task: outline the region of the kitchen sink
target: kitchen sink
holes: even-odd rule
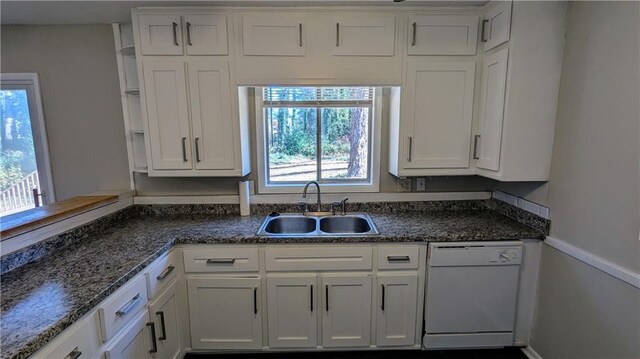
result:
[[[267,217],[259,228],[257,235],[271,237],[298,237],[331,236],[365,236],[378,235],[379,232],[370,216],[365,213],[353,213],[355,214],[319,216],[296,214],[272,214]]]
[[[285,233],[290,234],[304,234],[314,232],[317,226],[316,219],[302,216],[280,216],[270,219],[264,229],[264,231],[270,234],[281,234]]]
[[[368,219],[357,216],[346,216],[334,216],[322,218],[320,220],[320,231],[328,233],[347,233],[351,234],[360,233],[365,233],[370,232],[372,228]]]

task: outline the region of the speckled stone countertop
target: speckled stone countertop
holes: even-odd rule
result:
[[[120,221],[102,226],[100,231],[56,249],[32,262],[20,266],[2,274],[0,330],[2,334],[0,349],[2,357],[28,357],[89,311],[159,256],[178,244],[322,243],[448,241],[543,239],[544,234],[491,210],[458,210],[454,211],[411,212],[386,214],[370,213],[381,234],[373,237],[271,238],[254,236],[265,215],[242,217],[235,215],[150,215],[146,213],[118,217]],[[121,217],[130,217],[123,221]]]

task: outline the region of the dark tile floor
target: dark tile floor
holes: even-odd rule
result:
[[[316,352],[294,353],[264,353],[242,354],[186,354],[185,359],[203,359],[207,358],[218,359],[313,359],[526,359],[527,357],[521,352],[520,348],[511,347],[502,349],[462,350],[432,351],[407,350],[385,351],[336,352]]]

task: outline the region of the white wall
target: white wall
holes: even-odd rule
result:
[[[550,180],[547,187],[534,190],[532,196],[545,197],[550,208],[551,236],[636,273],[640,273],[640,243],[639,238],[640,208],[640,2],[573,2],[569,4],[565,50]],[[531,346],[544,358],[640,358],[640,290],[546,245],[543,249],[536,323]]]
[[[3,73],[20,72],[35,72],[39,74],[51,160],[56,199],[60,200],[101,190],[129,189],[129,182],[125,138],[112,29],[110,25],[65,25],[61,26],[1,26],[1,46],[0,69]]]

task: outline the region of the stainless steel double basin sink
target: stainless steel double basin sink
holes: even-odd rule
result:
[[[320,216],[296,214],[270,214],[264,221],[256,234],[260,236],[277,237],[303,237],[326,236],[365,236],[378,235],[379,232],[369,215],[365,213],[355,213],[344,215],[334,215]]]

